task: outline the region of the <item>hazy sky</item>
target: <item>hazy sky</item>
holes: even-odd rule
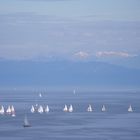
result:
[[[36,14],[46,15],[53,16],[69,18],[70,17],[74,18],[86,16],[95,16],[99,19],[103,19],[132,20],[139,20],[140,18],[140,1],[138,0],[11,0],[1,0],[1,3],[0,8],[1,14],[13,14],[21,12],[29,13],[27,12],[33,12]]]
[[[140,58],[140,0],[0,0],[0,58],[8,60],[38,60],[43,61],[55,59],[66,60],[95,61],[93,60],[104,61],[111,63],[123,65],[126,66],[140,68],[139,60]]]

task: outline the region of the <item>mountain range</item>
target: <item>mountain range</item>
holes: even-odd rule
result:
[[[1,60],[0,63],[0,85],[3,86],[35,86],[39,85],[46,86],[72,86],[76,85],[85,86],[134,86],[139,87],[140,85],[140,70],[138,69],[133,69],[111,64],[96,61],[88,62],[83,62],[77,61],[79,62],[67,61],[51,61],[47,62],[43,61],[13,61]]]

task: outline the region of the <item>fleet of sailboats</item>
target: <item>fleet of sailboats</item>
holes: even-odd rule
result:
[[[32,113],[38,112],[38,113],[42,114],[44,112],[48,113],[49,111],[50,113],[50,109],[48,105],[45,105],[47,106],[43,108],[43,107],[44,106],[40,105],[35,106],[37,105],[33,106],[32,104],[30,111]],[[6,108],[8,109],[4,109],[4,107],[2,104],[0,107],[0,115],[2,115],[6,113],[7,114],[12,116],[13,117],[17,116],[16,115],[15,109],[13,105],[10,106],[10,105]],[[63,110],[65,112],[73,112],[73,106],[71,103],[69,107],[65,104]],[[87,108],[87,112],[92,112],[93,110],[93,108],[90,103]],[[133,112],[133,108],[132,108],[131,104],[130,104],[127,110],[129,112]],[[106,109],[105,105],[102,105],[101,111],[104,112],[106,111]]]
[[[6,110],[5,110],[3,105],[1,106],[0,107],[0,115],[4,115],[5,113],[12,116],[13,117],[15,117],[16,116],[15,111],[15,109],[13,105],[11,107],[10,104]]]
[[[73,112],[73,108],[72,104],[68,107],[65,103],[63,110],[65,112]]]
[[[44,112],[48,113],[50,110],[49,106],[47,104],[45,108],[44,106],[44,109],[42,105],[39,105],[35,106],[37,105],[33,106],[32,104],[30,111],[32,113],[37,112],[41,114]],[[7,110],[6,111],[7,114],[12,114],[12,116],[15,116],[15,110],[13,104],[12,106],[8,106]],[[73,112],[73,107],[71,103],[69,107],[68,107],[65,103],[63,110],[63,112]],[[90,103],[87,108],[87,112],[92,112],[93,110],[93,108]],[[5,113],[4,108],[3,106],[0,106],[0,114],[4,114]],[[127,111],[129,112],[133,112],[133,109],[131,105],[130,104]],[[106,109],[105,105],[102,105],[101,111],[104,112],[106,111]]]
[[[48,113],[50,110],[49,106],[47,104],[43,109],[43,106],[42,105],[34,104],[36,105],[32,105],[30,111],[32,113],[33,113],[37,112],[41,114],[45,112]],[[7,109],[6,110],[2,104],[0,107],[0,115],[2,115],[7,114],[13,116],[11,117],[15,117],[16,115],[15,109],[13,105],[8,105]],[[65,104],[63,110],[65,112],[72,112],[74,111],[73,106],[71,103],[69,106]],[[24,118],[24,122],[23,126],[25,127],[29,127],[31,126],[28,120],[26,114]],[[93,108],[91,104],[89,104],[87,108],[87,112],[92,112],[93,110]],[[132,108],[131,104],[130,104],[127,110],[129,112],[133,112],[133,108]],[[102,105],[101,111],[104,112],[106,111],[106,109],[105,105]],[[42,95],[43,94],[39,93],[39,97],[42,97]],[[75,90],[73,90],[73,94],[75,94]]]
[[[16,116],[15,109],[13,105],[10,106],[10,105],[6,108],[8,109],[4,109],[4,107],[2,104],[0,107],[0,115],[4,115],[5,113],[12,116],[13,117],[15,117]],[[50,110],[48,105],[45,105],[47,106],[43,108],[43,106],[41,105],[37,105],[33,106],[32,104],[30,111],[31,111],[31,113],[37,112],[41,114],[44,112],[48,113]],[[71,103],[69,106],[65,104],[63,110],[65,112],[73,112],[73,106]],[[31,127],[31,125],[28,120],[27,116],[25,114],[24,120],[23,127]],[[90,103],[87,108],[87,112],[92,112],[93,110],[93,108]],[[127,110],[129,112],[133,112],[133,109],[131,104],[130,104]],[[106,109],[105,105],[102,105],[101,111],[104,112],[106,111]]]
[[[41,114],[44,112],[48,113],[50,110],[49,106],[47,104],[45,108],[44,109],[42,105],[36,106],[35,107],[32,105],[30,110],[32,114],[33,113],[37,112]]]

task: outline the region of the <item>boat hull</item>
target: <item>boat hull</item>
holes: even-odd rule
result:
[[[31,125],[23,125],[23,127],[31,127]]]

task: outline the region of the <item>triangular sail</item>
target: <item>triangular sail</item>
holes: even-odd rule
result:
[[[68,110],[68,108],[66,104],[65,105],[63,109],[64,112],[67,112]]]
[[[101,110],[103,111],[101,112],[105,112],[106,110],[105,105],[103,105]]]
[[[45,112],[49,112],[49,106],[47,105],[45,109]]]
[[[70,105],[69,110],[69,112],[73,112],[73,107],[74,106]]]
[[[2,116],[5,112],[4,107],[2,105],[0,108],[0,114],[2,114]]]
[[[130,105],[128,109],[128,112],[133,112],[132,106]]]
[[[13,105],[11,107],[11,111],[12,117],[13,117],[17,116],[15,114],[15,109]]]
[[[9,105],[6,111],[7,114],[11,114],[12,113],[11,108]]]
[[[40,105],[38,109],[39,114],[40,113],[43,113],[44,111],[42,106]]]
[[[93,110],[92,111],[92,107],[89,103],[89,105],[87,109],[88,112],[92,112]]]
[[[28,120],[26,115],[25,115],[24,119],[24,123],[23,126],[26,127],[30,127],[31,126]]]
[[[11,107],[11,113],[15,113],[15,110],[13,104]]]
[[[34,113],[35,111],[35,109],[33,105],[32,105],[31,109],[31,113]]]

